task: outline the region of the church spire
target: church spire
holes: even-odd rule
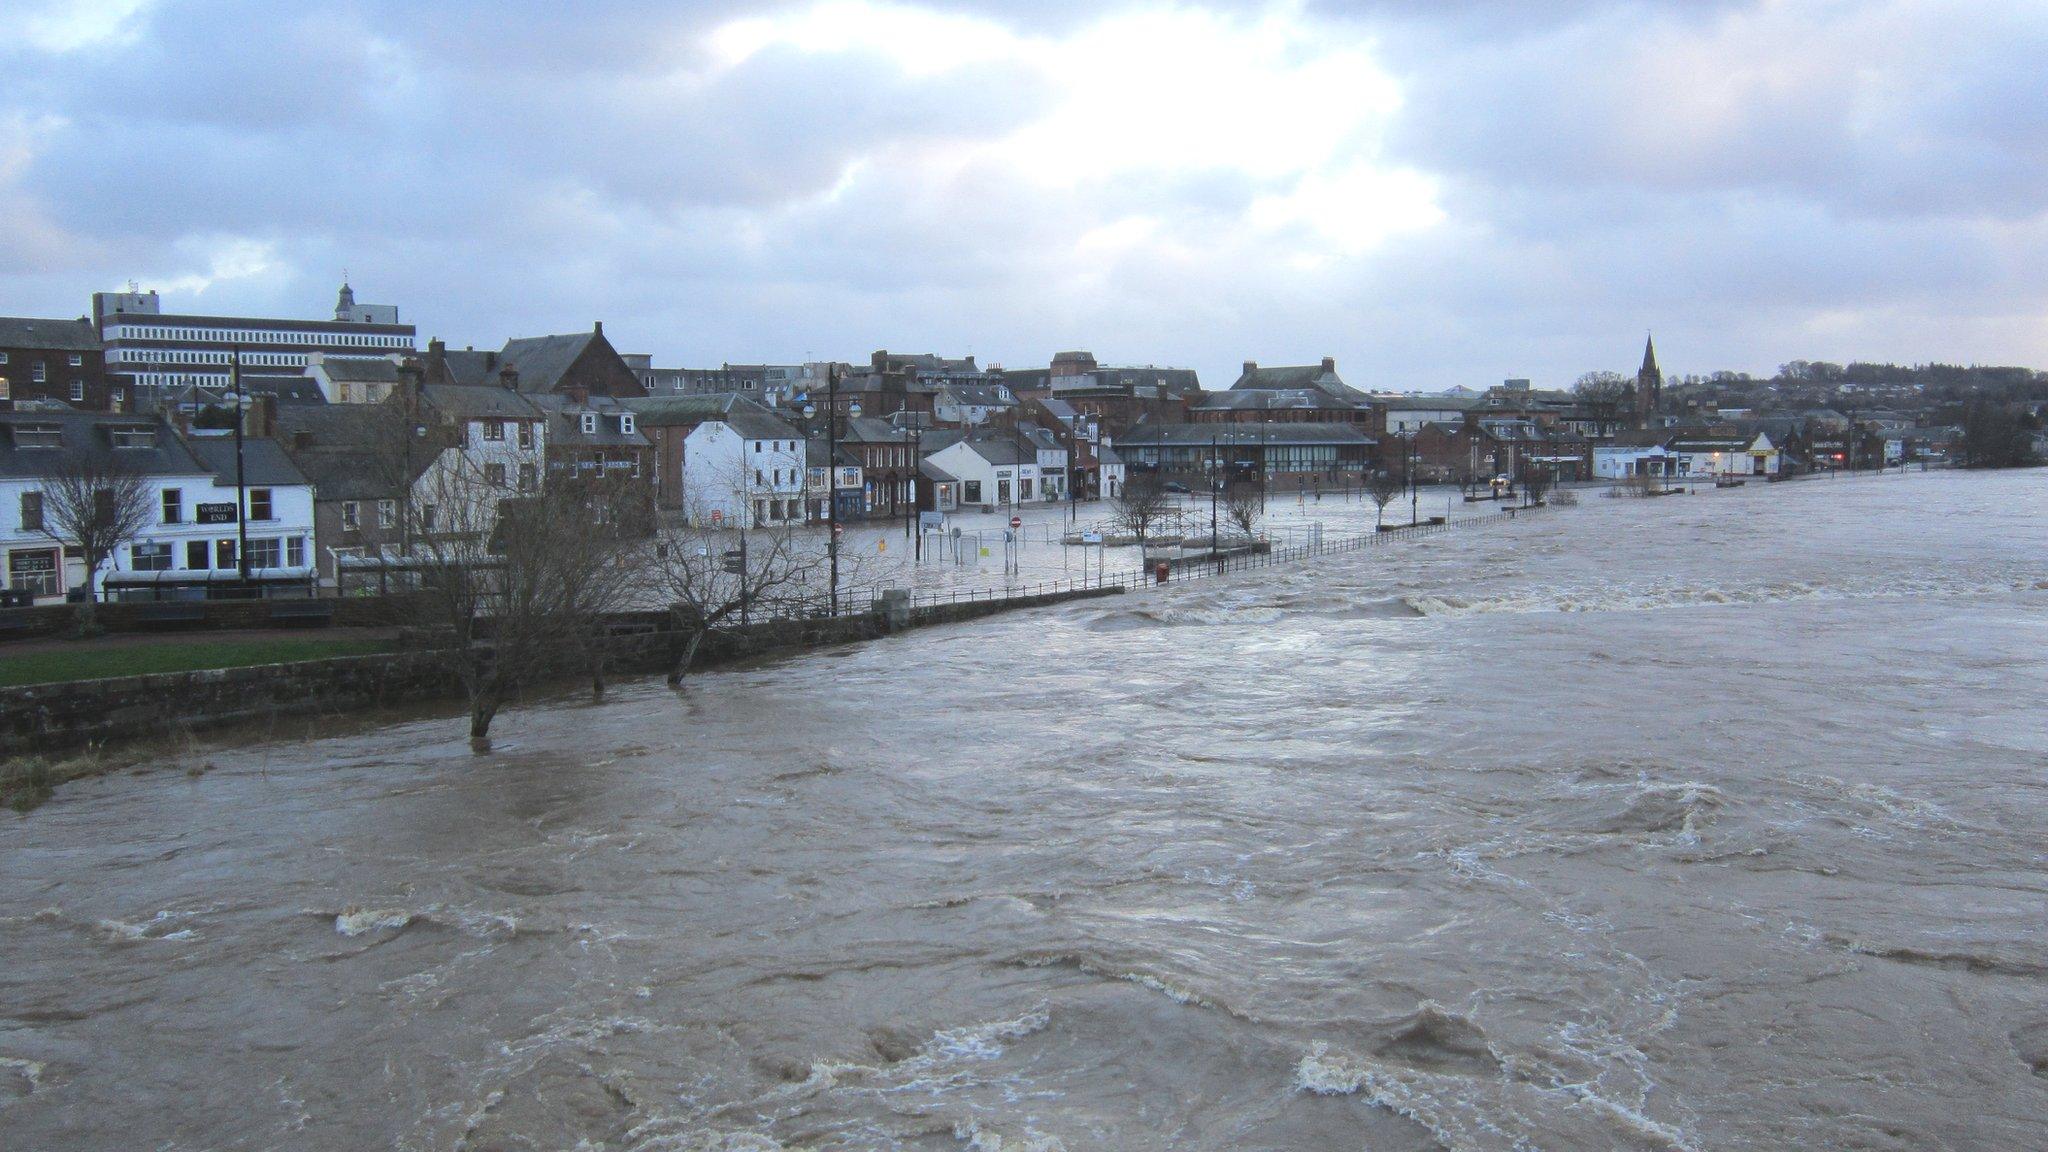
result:
[[[1646,344],[1643,363],[1639,374],[1644,377],[1655,376],[1661,378],[1661,372],[1657,363],[1653,336],[1646,336]]]
[[[355,306],[355,301],[352,289],[345,279],[340,289],[335,310],[335,320],[344,321],[351,319]]]

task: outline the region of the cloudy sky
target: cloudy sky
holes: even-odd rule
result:
[[[379,0],[327,5],[148,0],[10,0],[0,67],[0,314],[79,315],[92,292],[138,281],[183,311],[319,316],[346,268],[363,301],[395,304],[428,335],[477,346],[604,321],[616,344],[669,365],[864,357],[874,348],[965,354],[1015,367],[1043,366],[1057,349],[1088,348],[1105,362],[1193,365],[1210,387],[1228,386],[1242,359],[1299,364],[1334,354],[1347,381],[1368,388],[1423,389],[1525,376],[1560,385],[1588,368],[1631,368],[1653,328],[1668,370],[1769,369],[1792,358],[2048,364],[2048,9],[2040,0],[1386,0],[1161,4],[1066,0],[629,3]]]

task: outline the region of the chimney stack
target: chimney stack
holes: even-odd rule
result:
[[[517,392],[518,388],[518,372],[515,366],[508,363],[499,370],[498,377],[501,385],[505,390]]]
[[[602,320],[594,321],[593,334],[599,336],[603,336]]]
[[[1243,363],[1243,374],[1249,376],[1257,370],[1259,364],[1254,360],[1245,360]]]
[[[1336,363],[1334,357],[1326,357],[1322,358],[1321,364],[1324,374],[1336,375]]]

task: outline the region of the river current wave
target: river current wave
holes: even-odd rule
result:
[[[2048,516],[2048,473],[1763,484],[1656,502],[1599,499],[1499,526],[1116,598],[1021,613],[697,677],[679,694],[635,681],[597,707],[566,696],[505,714],[494,755],[470,756],[460,722],[443,714],[203,751],[207,764],[78,782],[0,835],[0,1143],[10,1148],[805,1149],[2048,1149]]]

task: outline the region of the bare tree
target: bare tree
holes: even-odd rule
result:
[[[1110,523],[1119,530],[1134,535],[1141,550],[1152,528],[1173,510],[1174,503],[1157,474],[1146,473],[1128,476],[1120,492],[1110,500]]]
[[[1573,386],[1575,396],[1588,417],[1595,421],[1603,434],[1612,431],[1631,413],[1634,396],[1634,385],[1630,379],[1613,371],[1593,371],[1581,375]]]
[[[1229,522],[1248,540],[1255,538],[1257,525],[1263,513],[1261,493],[1255,483],[1240,483],[1227,488],[1224,495],[1224,512]]]
[[[100,572],[121,545],[135,538],[156,514],[154,489],[137,463],[125,457],[121,448],[101,450],[82,447],[70,449],[53,458],[41,472],[42,531],[60,545],[79,547],[85,563],[86,583],[78,617],[79,630],[87,634],[96,630],[95,612]]]
[[[1376,530],[1383,525],[1384,508],[1400,496],[1405,486],[1403,479],[1389,471],[1373,473],[1366,481],[1366,492],[1376,509]]]
[[[621,530],[638,499],[630,483],[567,477],[532,495],[518,495],[457,453],[449,452],[421,479],[409,501],[408,550],[399,561],[416,575],[418,618],[447,640],[469,701],[471,747],[488,752],[490,727],[498,711],[526,685],[548,671],[580,660],[593,669],[593,687],[601,691],[601,665],[591,664],[596,622],[624,587]]]
[[[743,531],[680,526],[663,528],[657,535],[653,562],[646,575],[650,592],[663,598],[682,640],[667,677],[670,687],[680,686],[708,633],[754,614],[782,613],[805,597],[827,568],[823,542],[803,538],[789,527]]]
[[[1553,485],[1554,477],[1548,465],[1532,462],[1524,462],[1522,482],[1525,500],[1529,504],[1540,505]]]

